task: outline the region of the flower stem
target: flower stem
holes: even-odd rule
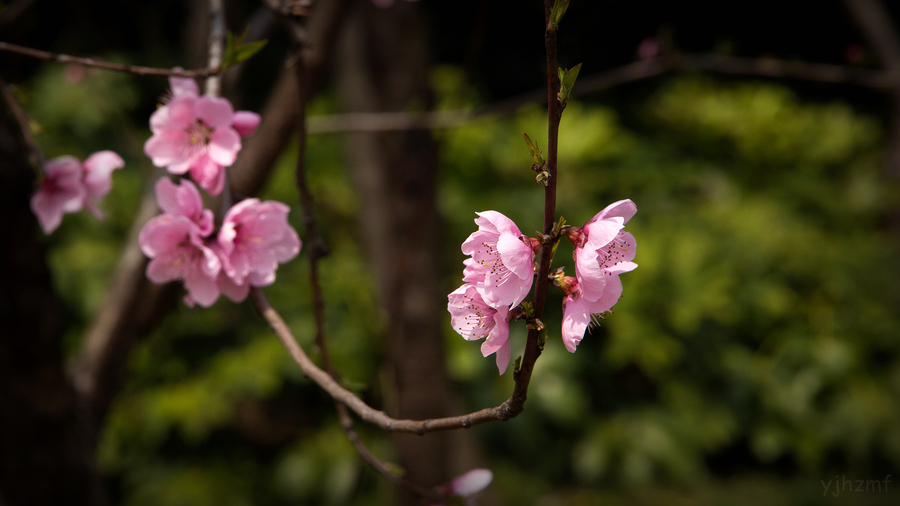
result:
[[[557,161],[559,126],[561,112],[557,98],[557,94],[559,86],[557,72],[557,29],[549,29],[549,14],[554,2],[550,0],[545,0],[545,42],[547,65],[548,138],[546,162],[546,166],[549,176],[545,190],[543,229],[544,236],[551,236],[556,219]],[[542,351],[542,344],[540,340],[540,333],[543,326],[539,321],[542,317],[548,289],[552,255],[556,237],[542,244],[541,253],[533,301],[535,324],[530,325],[525,348],[513,393],[509,400],[509,409],[514,413],[520,412],[523,408],[534,366]]]

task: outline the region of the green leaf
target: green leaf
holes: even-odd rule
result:
[[[550,23],[554,28],[555,32],[555,25],[558,25],[565,13],[569,6],[569,0],[556,0],[551,10],[550,17]]]
[[[542,154],[541,150],[537,146],[535,142],[529,137],[527,133],[523,132],[526,143],[533,158],[534,164],[532,168],[534,170],[539,170],[545,165],[545,161]]]
[[[561,107],[565,108],[568,99],[574,86],[576,80],[581,68],[581,62],[577,65],[567,70],[560,68],[559,71],[560,89],[558,95],[558,99]]]
[[[226,38],[226,45],[223,56],[221,66],[223,70],[227,68],[247,60],[262,49],[267,43],[267,39],[248,43],[243,42],[247,32],[246,29],[239,37],[235,39],[233,33],[229,31]]]

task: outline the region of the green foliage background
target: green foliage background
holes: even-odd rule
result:
[[[613,108],[607,101],[570,101],[561,125],[559,211],[571,224],[581,224],[611,202],[630,197],[640,209],[626,228],[638,239],[637,270],[623,275],[624,297],[572,355],[559,341],[560,295],[552,294],[545,322],[550,329],[547,347],[536,368],[526,412],[510,422],[473,428],[496,479],[484,499],[497,504],[894,504],[897,493],[852,493],[823,497],[824,482],[840,476],[880,480],[900,469],[900,236],[900,187],[880,171],[884,135],[880,122],[842,102],[811,102],[772,82],[719,81],[708,76],[684,75],[660,80],[626,107]],[[100,462],[121,505],[181,505],[384,504],[392,487],[362,465],[336,423],[331,402],[300,374],[282,347],[249,306],[222,300],[210,309],[178,307],[132,357],[126,384],[112,409],[100,441]],[[92,71],[74,84],[63,66],[49,66],[19,93],[42,132],[38,140],[50,156],[117,149],[127,160],[103,206],[109,218],[104,223],[84,214],[66,216],[60,230],[48,238],[54,277],[72,322],[68,338],[73,349],[98,306],[144,187],[154,172],[141,148],[149,133],[139,101],[136,77]],[[447,293],[460,284],[462,255],[457,247],[474,228],[474,212],[493,208],[514,219],[525,233],[540,229],[543,191],[534,184],[522,131],[546,148],[545,114],[535,105],[511,117],[433,133],[442,146],[439,205],[445,224]],[[309,165],[320,218],[333,253],[323,264],[329,338],[336,365],[351,387],[378,403],[379,334],[384,331],[373,284],[357,242],[357,198],[351,187],[338,134],[310,138]],[[497,376],[494,362],[451,330],[448,315],[445,337],[451,377],[465,411],[495,405],[510,395],[511,375]],[[302,257],[280,268],[276,284],[265,290],[306,348],[314,352],[306,266]],[[442,109],[480,105],[456,67],[439,67],[433,80]],[[292,173],[296,150],[288,150],[263,195],[292,205],[291,223],[302,231]],[[376,453],[391,459],[389,441],[380,431],[361,429]],[[311,115],[335,111],[334,100],[327,94],[313,105]],[[517,325],[511,332],[514,357],[524,346],[524,329]],[[570,246],[562,243],[556,260],[573,272]]]

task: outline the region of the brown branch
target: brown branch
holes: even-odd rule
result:
[[[557,71],[557,30],[550,27],[549,18],[550,10],[553,5],[554,0],[545,0],[545,39],[547,78],[546,94],[548,107],[548,139],[546,169],[549,175],[545,189],[545,197],[543,227],[544,240],[542,246],[533,299],[533,317],[529,318],[528,332],[525,349],[519,367],[515,372],[515,385],[512,397],[511,410],[521,411],[524,407],[534,366],[541,354],[543,346],[539,341],[543,325],[541,321],[549,285],[549,276],[555,240],[548,240],[556,220],[555,214],[557,179],[557,163],[559,128],[562,111],[558,98],[559,85]]]
[[[43,165],[46,159],[31,133],[29,118],[10,90],[8,84],[0,76],[0,91],[19,127],[22,137],[29,152],[29,157],[33,165],[37,166],[43,170]]]
[[[225,17],[223,9],[223,0],[209,0],[209,22],[208,45],[208,59],[207,68],[214,69],[220,67],[223,58],[226,32]],[[205,88],[206,95],[215,96],[221,96],[221,75],[213,75],[206,79]]]
[[[709,53],[695,54],[671,54],[627,64],[610,70],[579,78],[571,96],[582,96],[675,71],[701,70],[728,74],[777,78],[789,78],[835,84],[850,84],[882,90],[893,90],[900,84],[900,71],[872,70],[840,65],[811,63],[767,58],[748,58]],[[515,114],[522,106],[544,100],[546,91],[536,90],[494,104],[470,110],[454,110],[419,113],[391,112],[333,114],[309,117],[307,129],[309,134],[344,132],[366,132],[453,128]]]
[[[333,398],[345,405],[365,421],[386,431],[422,434],[430,432],[467,428],[493,421],[504,421],[516,416],[519,412],[512,409],[512,398],[499,406],[484,409],[464,415],[459,416],[421,420],[395,419],[369,406],[352,392],[345,389],[326,372],[314,364],[298,344],[291,330],[266,298],[260,288],[251,288],[250,296],[261,315],[265,318],[303,373]]]
[[[298,153],[295,172],[304,218],[309,269],[310,288],[313,300],[313,311],[315,326],[315,341],[319,349],[325,369],[334,381],[339,381],[339,376],[332,364],[325,339],[324,318],[324,304],[318,272],[318,261],[328,253],[328,248],[320,234],[315,217],[313,199],[306,175],[306,140],[305,115],[307,102],[311,97],[308,93],[298,105],[299,124],[298,133]],[[380,459],[369,450],[356,432],[353,420],[346,405],[335,399],[335,406],[341,426],[360,457],[377,472],[396,485],[427,499],[438,502],[443,502],[441,495],[432,490],[405,479],[397,474],[388,463]],[[298,58],[295,67],[298,82],[303,83],[307,81],[307,76],[303,58]],[[302,51],[303,43],[299,37],[294,37],[298,52]]]
[[[169,69],[119,64],[93,58],[86,58],[48,52],[0,41],[0,51],[5,51],[23,55],[42,60],[76,64],[88,67],[146,76],[164,76],[198,78],[211,76],[219,74],[224,70],[218,66],[209,68],[188,70]]]

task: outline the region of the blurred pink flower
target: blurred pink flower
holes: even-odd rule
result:
[[[473,283],[488,304],[493,307],[504,306],[515,307],[526,297],[533,283],[535,254],[528,239],[524,237],[513,221],[495,210],[476,213],[479,217],[474,220],[479,226],[479,230],[471,234],[462,245],[462,252],[472,257],[464,260],[464,282]]]
[[[159,284],[182,279],[188,294],[184,301],[190,306],[195,302],[205,307],[209,307],[219,298],[220,290],[216,282],[222,265],[218,256],[205,242],[196,223],[186,216],[169,214],[163,214],[150,220],[139,233],[139,244],[145,255],[151,258],[146,270],[147,277],[152,281]]]
[[[250,111],[235,111],[233,116],[231,125],[241,137],[246,137],[252,135],[256,130],[259,125],[261,119],[259,115]],[[180,98],[182,97],[199,98],[199,88],[195,80],[190,78],[170,77],[169,79],[172,98]]]
[[[287,218],[290,208],[282,203],[271,201],[261,202],[257,199],[246,199],[232,207],[226,214],[218,236],[218,243],[225,273],[235,285],[242,286],[248,283],[253,286],[265,286],[274,282],[276,269],[279,263],[284,263],[294,258],[299,252],[302,244],[295,230],[289,225]]]
[[[490,470],[481,468],[471,470],[455,478],[450,482],[438,487],[438,491],[449,500],[443,504],[453,501],[452,498],[462,498],[468,504],[468,500],[477,493],[484,489],[492,482],[493,474]],[[441,506],[432,504],[432,506]],[[456,502],[451,503],[456,504]]]
[[[248,111],[236,111],[233,117],[232,126],[240,136],[245,137],[252,135],[259,126],[261,119],[258,114]]]
[[[103,214],[96,205],[95,201],[102,200],[111,188],[111,172],[124,166],[124,161],[113,151],[102,151],[92,154],[83,164],[72,156],[62,156],[44,163],[44,177],[38,189],[31,198],[31,207],[45,233],[50,234],[58,227],[64,214],[77,212],[86,206],[96,217],[103,219]]]
[[[493,307],[485,302],[480,292],[471,284],[465,284],[448,295],[448,310],[451,315],[451,323],[455,331],[467,340],[475,340],[487,337],[481,348],[484,357],[496,352],[496,362],[500,375],[504,373],[508,365],[510,357],[510,346],[508,341],[509,329],[509,323],[507,319],[510,309],[506,306]]]
[[[636,206],[628,199],[612,203],[586,223],[581,229],[573,228],[568,237],[576,246],[574,254],[577,280],[571,287],[564,287],[567,296],[564,302],[563,339],[568,351],[574,352],[591,320],[592,315],[609,311],[622,295],[622,285],[618,275],[635,269],[638,265],[632,262],[636,253],[636,241],[632,234],[623,231],[624,224],[636,213]]]
[[[226,99],[211,97],[194,97],[180,91],[169,103],[161,107],[151,115],[150,124],[153,135],[145,144],[144,151],[157,167],[167,167],[170,173],[181,174],[189,172],[194,181],[213,195],[219,194],[223,188],[225,167],[232,165],[241,147],[240,136],[231,126],[234,111]]]
[[[208,96],[199,96],[199,89],[194,79],[170,77],[171,100],[152,114],[150,120],[152,135],[145,144],[144,151],[157,167],[167,167],[170,173],[181,174],[189,172],[193,180],[212,195],[218,195],[223,189],[225,178],[225,168],[233,164],[242,146],[240,136],[253,134],[261,120],[257,114],[246,111],[235,112],[227,99]]]
[[[96,207],[95,202],[103,199],[108,193],[112,186],[112,171],[124,167],[124,162],[120,156],[114,152],[105,150],[93,154],[86,159],[82,166],[84,171],[82,180],[86,189],[87,197],[84,205],[98,218],[103,218],[103,213]]]
[[[164,213],[187,217],[197,225],[200,236],[206,237],[212,233],[214,227],[212,211],[203,208],[203,202],[200,194],[195,185],[188,180],[184,179],[180,180],[178,186],[165,176],[157,182],[155,189],[159,206]]]
[[[230,208],[216,237],[211,237],[214,228],[212,211],[204,209],[200,193],[192,182],[183,179],[177,185],[164,177],[156,183],[157,201],[164,213],[148,222],[140,233],[139,243],[144,253],[152,259],[147,269],[147,277],[157,284],[182,279],[188,292],[184,300],[190,307],[196,303],[208,308],[222,293],[237,303],[245,299],[251,286],[264,286],[274,282],[277,265],[296,257],[302,245],[296,232],[287,222],[288,206],[277,202],[261,202],[257,199],[247,199]]]

